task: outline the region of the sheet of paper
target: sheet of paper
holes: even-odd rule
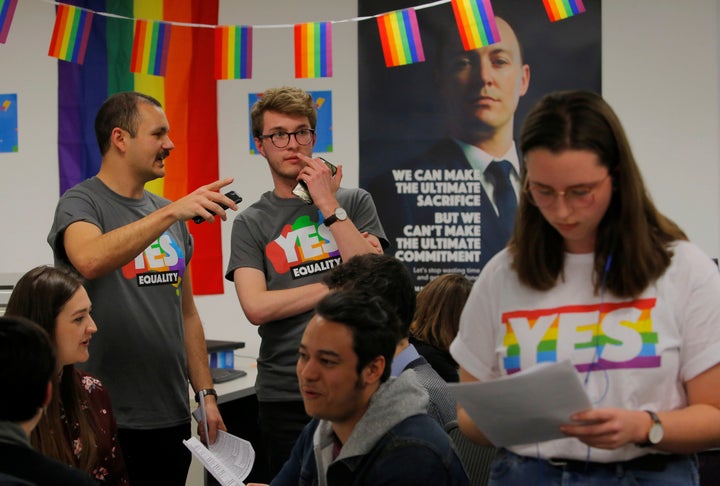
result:
[[[570,423],[570,416],[575,413],[593,408],[591,402],[573,365],[568,359],[559,363],[543,364],[515,374],[487,382],[449,384],[450,390],[478,427],[495,446],[505,446],[539,442],[566,437],[559,430],[559,425]]]
[[[218,429],[217,441],[207,449],[195,436],[183,441],[185,445],[222,486],[239,486],[244,485],[243,481],[249,474],[255,461],[255,453],[250,442]]]

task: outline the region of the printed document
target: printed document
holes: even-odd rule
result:
[[[195,437],[182,442],[222,486],[241,486],[251,470],[255,459],[255,453],[250,442],[218,429],[217,441],[208,448]]]
[[[453,383],[449,385],[451,391],[477,426],[495,446],[506,446],[539,442],[566,437],[559,430],[559,425],[571,423],[570,416],[575,413],[593,408],[589,398],[572,363],[568,359],[558,363],[542,364],[523,371],[487,382],[463,383]]]

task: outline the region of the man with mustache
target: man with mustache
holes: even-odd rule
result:
[[[95,119],[95,130],[102,158],[99,173],[67,191],[59,200],[48,241],[54,252],[56,264],[73,266],[87,281],[86,288],[93,303],[93,317],[103,330],[92,342],[93,351],[83,370],[101,379],[110,393],[119,429],[119,438],[132,485],[155,484],[184,485],[192,457],[181,441],[192,435],[188,397],[188,379],[196,392],[196,400],[204,400],[211,444],[215,440],[217,429],[225,429],[217,404],[210,373],[202,324],[194,301],[189,272],[193,241],[185,222],[197,216],[212,222],[217,218],[227,219],[222,205],[237,210],[236,204],[218,191],[233,181],[229,178],[212,182],[173,202],[150,193],[144,187],[146,182],[165,176],[165,160],[174,146],[169,136],[169,123],[160,103],[152,97],[136,92],[114,94],[104,102]]]

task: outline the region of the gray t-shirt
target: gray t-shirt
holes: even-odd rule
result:
[[[133,260],[118,270],[85,283],[93,308],[92,314],[98,328],[90,343],[90,360],[77,367],[101,379],[109,392],[119,427],[141,429],[172,427],[189,421],[188,384],[182,308],[182,282],[193,251],[192,238],[185,223],[175,223]],[[59,201],[48,241],[54,252],[56,264],[70,265],[63,244],[63,233],[70,224],[80,221],[92,223],[105,233],[133,222],[167,205],[169,201],[146,191],[141,200],[126,198],[115,193],[97,178],[93,177],[68,190]]]
[[[225,278],[232,281],[236,269],[242,267],[256,268],[264,273],[268,290],[281,290],[320,282],[324,273],[343,262],[330,229],[323,224],[324,218],[316,206],[307,204],[296,198],[279,198],[271,191],[262,195],[260,200],[236,216],[233,225],[231,241],[231,254]],[[286,319],[269,322],[257,327],[261,340],[258,362],[258,374],[255,387],[259,401],[280,401],[301,400],[295,370],[300,340],[306,324],[312,315],[312,310]],[[387,242],[371,197],[365,190],[340,188],[336,195],[338,201],[358,229],[376,235],[387,247]]]

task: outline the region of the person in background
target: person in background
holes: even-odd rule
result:
[[[484,269],[471,292],[461,317],[459,332],[449,350],[460,366],[460,382],[487,381],[551,362],[572,361],[594,407],[574,414],[558,429],[566,438],[534,444],[516,445],[499,450],[493,463],[490,484],[698,485],[698,472],[693,453],[720,445],[720,274],[711,259],[692,243],[675,223],[659,212],[651,200],[618,117],[600,95],[580,90],[547,94],[528,114],[519,141],[524,158],[523,193],[514,232],[508,248],[497,255]],[[461,406],[457,417],[462,432],[480,444],[489,442]]]
[[[5,315],[27,318],[40,325],[48,334],[55,345],[57,360],[52,399],[31,436],[31,443],[35,449],[52,458],[85,471],[92,477],[107,485],[128,485],[127,472],[117,438],[117,427],[109,395],[99,379],[75,369],[74,364],[88,361],[90,341],[98,329],[91,315],[92,305],[80,277],[70,269],[40,266],[29,271],[18,280],[8,301]]]
[[[218,191],[232,182],[231,178],[211,182],[172,202],[145,190],[145,183],[165,176],[165,165],[174,145],[169,136],[170,125],[160,103],[150,96],[135,91],[112,94],[101,106],[95,120],[95,132],[102,159],[98,174],[71,188],[59,200],[48,238],[57,265],[71,266],[86,279],[85,287],[94,305],[93,313],[104,329],[94,340],[92,356],[81,368],[104,382],[111,396],[119,428],[119,438],[132,486],[164,484],[184,486],[192,456],[182,441],[191,437],[190,407],[188,401],[188,380],[196,394],[196,400],[204,400],[210,438],[204,438],[204,427],[198,424],[198,433],[209,443],[215,442],[217,429],[225,430],[213,386],[203,328],[193,295],[190,265],[195,246],[186,221],[198,216],[211,222],[228,218],[224,207],[237,210],[236,203]]]
[[[297,375],[307,412],[313,419],[305,428],[294,447],[291,456],[271,484],[277,486],[314,484],[341,485],[468,485],[469,481],[450,439],[438,423],[426,414],[427,395],[410,370],[395,378],[390,376],[390,367],[398,337],[398,318],[383,299],[362,292],[338,290],[329,294],[318,304],[316,313],[307,326],[301,340],[297,365]]]
[[[316,304],[329,291],[321,281],[324,273],[357,254],[377,252],[387,244],[372,198],[365,190],[339,187],[344,173],[339,164],[335,175],[322,159],[313,156],[317,116],[316,107],[310,94],[298,88],[282,87],[266,90],[251,110],[252,129],[257,150],[267,161],[274,187],[234,219],[231,240],[231,254],[225,277],[234,282],[240,304],[248,320],[257,327],[261,340],[255,389],[258,398],[261,435],[267,448],[270,474],[275,475],[288,457],[296,439],[308,421],[294,370],[300,338]],[[301,182],[305,184],[311,203],[297,197],[293,190]]]
[[[429,394],[428,414],[437,420],[440,425],[444,427],[456,419],[456,403],[448,389],[447,384],[409,341],[409,330],[415,310],[416,297],[410,272],[401,261],[391,256],[382,254],[368,254],[355,256],[326,275],[323,282],[332,290],[353,290],[380,297],[386,302],[387,307],[395,312],[400,320],[400,332],[391,368],[391,375],[396,377],[408,370],[413,370],[418,380]]]
[[[459,382],[458,365],[449,353],[449,347],[457,333],[462,310],[472,287],[472,282],[463,275],[458,273],[451,273],[438,276],[425,285],[417,295],[416,308],[413,321],[410,328],[410,342],[446,382]]]
[[[52,382],[57,370],[56,356],[48,334],[37,324],[21,316],[0,316],[0,387],[3,391],[3,398],[0,402],[0,484],[11,486],[84,486],[98,485],[95,481],[83,472],[46,456],[34,450],[30,445],[29,436],[40,420],[46,407],[52,400]]]

